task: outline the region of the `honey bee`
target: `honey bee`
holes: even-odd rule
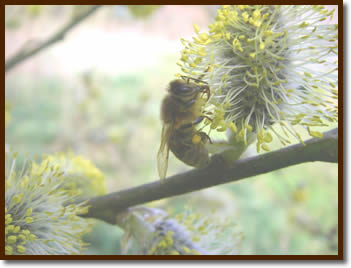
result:
[[[196,129],[195,125],[199,124],[206,118],[211,120],[203,111],[203,107],[210,97],[210,90],[207,83],[195,78],[182,76],[182,79],[178,79],[171,82],[168,88],[168,93],[162,101],[161,110],[161,118],[163,125],[161,137],[161,144],[157,156],[158,172],[161,179],[165,178],[168,166],[169,150],[181,161],[188,165],[196,167],[201,167],[205,165],[209,162],[209,155],[207,150],[204,145],[210,140],[209,136],[204,132]],[[208,95],[205,100],[204,95]]]

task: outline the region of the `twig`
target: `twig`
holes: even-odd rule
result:
[[[183,194],[194,191],[203,189],[217,185],[235,181],[290,166],[306,162],[317,161],[338,163],[338,129],[334,129],[323,134],[323,138],[314,138],[307,141],[303,144],[297,144],[272,152],[257,156],[239,160],[233,166],[226,166],[223,162],[219,161],[215,157],[208,167],[201,169],[195,169],[169,177],[163,181],[158,180],[154,182],[91,199],[88,203],[90,206],[89,212],[82,216],[100,219],[110,223],[115,223],[116,215],[120,212],[129,207],[160,199]]]
[[[21,50],[7,60],[5,62],[5,73],[7,72],[20,63],[31,57],[35,55],[41,51],[47,48],[51,45],[59,41],[63,40],[66,34],[73,28],[89,16],[95,12],[99,8],[103,6],[99,5],[96,5],[78,14],[72,18],[70,22],[69,22],[64,26],[45,41],[40,43],[39,45],[31,49],[27,49],[25,48]]]

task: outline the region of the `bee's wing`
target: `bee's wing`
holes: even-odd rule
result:
[[[161,143],[157,156],[157,163],[159,176],[162,180],[163,179],[167,176],[166,175],[168,167],[169,149],[168,145],[168,141],[170,130],[170,126],[164,125],[162,129],[161,139]]]

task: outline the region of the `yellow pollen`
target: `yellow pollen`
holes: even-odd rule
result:
[[[249,16],[247,12],[245,11],[246,12],[242,13],[242,15],[244,22],[247,22],[249,20]]]
[[[200,135],[195,134],[192,138],[192,143],[195,144],[199,144],[200,143],[202,139]]]

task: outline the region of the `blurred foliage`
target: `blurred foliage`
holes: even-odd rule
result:
[[[5,102],[5,127],[7,126],[9,122],[11,117],[10,114],[11,105],[7,102]]]
[[[138,254],[157,255],[234,255],[238,254],[238,246],[241,240],[241,234],[236,231],[236,225],[230,218],[224,219],[213,213],[205,212],[207,214],[196,213],[188,208],[183,212],[176,215],[167,214],[164,210],[157,208],[150,208],[141,206],[137,206],[119,214],[116,218],[117,225],[122,226],[125,231],[121,244],[123,253],[130,254],[130,249],[132,249],[134,254],[136,248]]]
[[[28,23],[34,23],[39,21],[43,18],[51,18],[58,15],[58,14],[67,13],[67,11],[73,9],[69,6],[65,5],[61,6],[39,5],[5,5],[5,24],[6,30],[10,30],[13,31],[25,26]]]
[[[68,192],[72,193],[72,195],[76,195],[80,198],[87,198],[105,194],[106,192],[105,178],[103,173],[97,168],[87,159],[81,156],[75,156],[72,152],[64,153],[60,152],[52,155],[44,156],[44,160],[39,164],[33,163],[32,167],[33,173],[38,174],[42,173],[44,169],[50,168],[54,169],[58,167],[64,172],[63,177],[65,178],[64,183],[61,187]]]
[[[136,18],[146,18],[152,15],[156,10],[160,8],[160,6],[158,5],[128,5],[128,9],[132,15]]]
[[[156,155],[160,141],[161,125],[159,119],[159,109],[166,85],[177,71],[176,63],[180,53],[175,50],[173,54],[158,56],[156,64],[142,71],[107,74],[92,70],[88,70],[74,77],[68,76],[41,75],[36,73],[14,72],[6,78],[6,103],[11,103],[11,120],[7,124],[4,142],[23,154],[28,152],[30,156],[71,151],[88,159],[102,171],[106,177],[108,193],[157,180]],[[244,254],[337,254],[338,194],[337,165],[325,163],[308,163],[279,170],[245,180],[151,203],[150,205],[160,207],[169,212],[182,212],[186,206],[203,214],[214,210],[225,217],[229,217],[237,224],[244,236],[239,253]],[[120,242],[123,232],[120,228],[97,221],[92,230],[84,239],[90,244],[85,254],[121,254]],[[53,17],[68,13],[70,6],[56,7],[47,6],[43,9],[33,6],[31,12],[40,16],[42,12]],[[170,155],[169,164],[169,175],[184,171],[189,168]],[[6,8],[6,26],[9,30],[10,13],[17,14]],[[279,147],[278,141],[272,141],[271,150]],[[20,22],[31,15],[15,16]],[[24,6],[13,6],[25,14]],[[254,154],[255,148],[250,148],[246,155]],[[7,117],[8,119],[8,105],[6,105]]]
[[[35,17],[39,16],[42,12],[44,9],[45,11],[45,6],[41,5],[27,5],[29,6],[25,6],[26,11],[27,11],[30,16]]]
[[[28,23],[32,23],[41,19],[51,19],[54,17],[60,16],[62,18],[63,16],[69,19],[75,16],[90,7],[89,5],[76,5],[74,6],[64,5],[7,5],[5,9],[5,24],[6,30],[16,30],[21,27]],[[137,19],[141,19],[145,20],[151,17],[161,6],[159,5],[129,5],[125,6],[117,5],[113,7],[116,11],[112,14],[123,19],[128,12],[131,16],[131,18]]]

